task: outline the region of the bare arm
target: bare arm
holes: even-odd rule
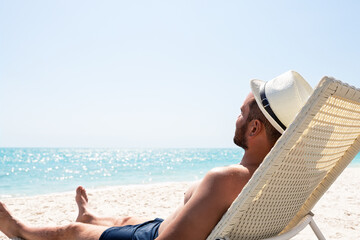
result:
[[[239,193],[247,181],[248,177],[247,178],[248,173],[242,174],[240,168],[219,168],[208,173],[198,187],[189,200],[175,218],[164,230],[156,240],[172,239],[170,240],[182,239],[197,240],[206,238]]]

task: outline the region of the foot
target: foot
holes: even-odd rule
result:
[[[94,216],[94,215],[89,212],[88,207],[88,198],[86,192],[86,190],[81,186],[79,186],[76,190],[76,195],[75,199],[78,206],[78,210],[79,210],[78,216],[76,220],[76,222],[89,223],[93,220]]]
[[[0,231],[2,231],[7,237],[12,238],[19,237],[20,235],[20,229],[24,226],[18,220],[14,218],[6,207],[1,201],[0,204]]]

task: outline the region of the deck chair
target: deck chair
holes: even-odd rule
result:
[[[266,239],[270,240],[288,239],[294,236],[309,224],[319,239],[325,239],[313,220],[311,211],[313,207],[360,150],[360,90],[329,77],[324,77],[320,82],[293,122],[279,139],[252,177],[206,240],[223,239]]]

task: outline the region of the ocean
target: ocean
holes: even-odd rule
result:
[[[119,185],[140,184],[156,183],[161,182],[194,181],[202,178],[207,171],[215,167],[239,163],[244,153],[241,148],[175,149],[101,149],[91,148],[87,149],[67,148],[0,148],[0,198],[16,197],[72,191],[79,185],[89,188],[96,188]],[[350,167],[360,167],[360,154],[351,162]]]

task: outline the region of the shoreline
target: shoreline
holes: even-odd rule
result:
[[[153,181],[155,182],[136,183],[112,185],[101,185],[93,187],[89,187],[85,186],[84,187],[89,190],[94,191],[102,189],[113,188],[128,186],[139,186],[148,185],[165,184],[169,184],[183,182],[190,182],[192,181],[182,180],[184,181],[181,180],[177,181],[171,181],[159,182]],[[14,195],[10,194],[6,194],[0,195],[0,201],[2,201],[8,199],[28,198],[35,197],[47,196],[48,195],[67,194],[71,193],[75,190],[68,191],[70,190],[59,190],[54,192],[48,193],[44,193],[24,194]],[[358,169],[360,174],[360,163],[355,162],[357,163],[350,164],[346,169]],[[74,189],[75,189],[77,185],[74,185]],[[199,180],[195,180],[193,181],[197,181]]]
[[[167,183],[156,183],[113,186],[100,188],[88,189],[89,203],[92,209],[100,215],[111,216],[137,216],[152,219],[156,217],[166,218],[169,215],[182,203],[184,192],[193,182],[169,182]],[[360,168],[349,167],[343,172],[331,187],[314,207],[315,221],[327,239],[360,239],[360,193],[357,189],[360,184]],[[37,226],[50,225],[62,225],[67,224],[75,220],[77,216],[77,206],[75,202],[75,189],[71,192],[56,193],[24,197],[7,198],[1,199],[8,207],[15,217],[19,218],[29,224]],[[315,235],[311,231],[310,227],[306,227],[300,234],[293,238],[298,240],[303,239],[314,239]],[[3,240],[8,239],[1,232],[0,239]]]
[[[133,188],[150,186],[179,184],[193,183],[196,181],[180,181],[178,182],[174,181],[170,181],[168,182],[154,182],[144,183],[134,184],[112,185],[105,186],[91,187],[87,188],[86,186],[82,186],[89,192],[90,192],[94,193],[98,191],[107,191],[116,190],[119,188]],[[3,195],[3,197],[2,198],[0,194],[0,201],[4,201],[12,199],[20,200],[21,199],[27,199],[43,197],[48,197],[52,196],[55,197],[59,195],[74,195],[75,198],[75,187],[74,190],[70,191],[61,191],[49,193],[45,193],[29,195],[19,196]],[[78,185],[81,186],[83,185]]]

